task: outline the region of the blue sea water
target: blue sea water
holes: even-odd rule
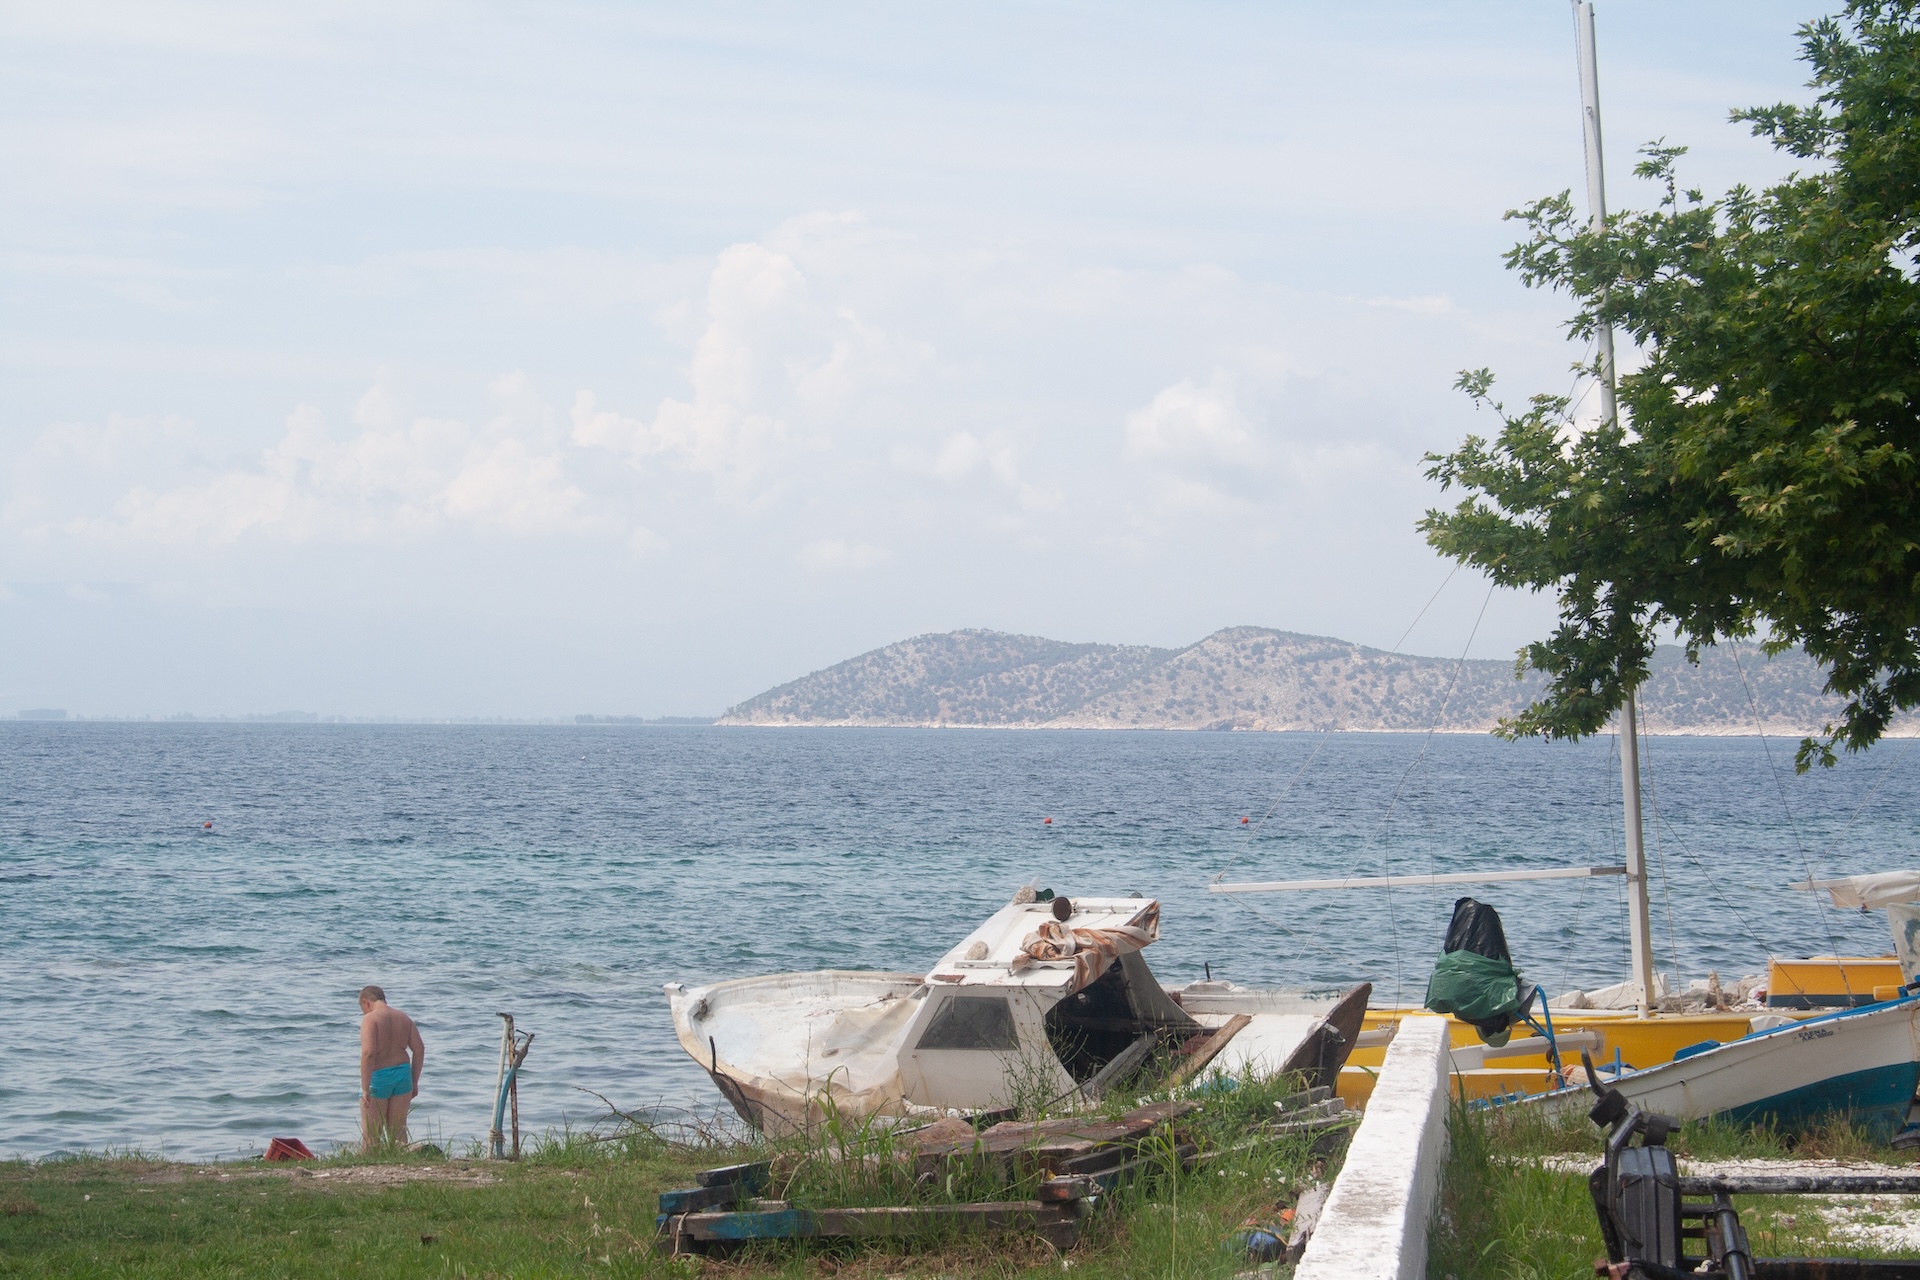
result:
[[[503,1009],[536,1034],[520,1099],[526,1129],[588,1123],[603,1110],[591,1089],[624,1106],[713,1104],[712,1087],[672,1038],[660,984],[818,967],[922,969],[1031,877],[1070,895],[1143,893],[1163,900],[1163,937],[1148,958],[1166,981],[1221,974],[1242,982],[1316,986],[1371,979],[1384,997],[1419,1000],[1457,890],[1209,896],[1207,881],[1225,867],[1232,880],[1618,862],[1622,843],[1613,739],[1554,745],[1465,736],[673,728],[4,723],[0,741],[0,1156],[131,1147],[197,1160],[250,1153],[282,1134],[322,1147],[356,1133],[357,988],[378,982],[421,1023],[429,1054],[413,1131],[458,1146],[485,1134]],[[1649,854],[1666,872],[1653,900],[1659,963],[1687,977],[1758,972],[1768,955],[1887,950],[1885,915],[1835,912],[1786,887],[1800,878],[1920,865],[1920,759],[1904,740],[1807,776],[1792,775],[1790,741],[1650,738]],[[1489,886],[1523,971],[1555,992],[1625,975],[1622,886],[1613,879]]]

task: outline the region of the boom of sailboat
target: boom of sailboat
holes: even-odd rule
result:
[[[1449,885],[1587,878],[1629,874],[1629,869],[1623,865],[1506,870],[1371,877],[1348,877],[1281,881],[1213,883],[1208,886],[1209,893],[1249,893],[1384,888],[1413,888]]]

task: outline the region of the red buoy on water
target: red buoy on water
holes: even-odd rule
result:
[[[214,826],[212,820],[208,820],[203,823],[203,829],[210,829]]]
[[[1046,817],[1042,819],[1044,825],[1051,825],[1053,821],[1051,817]]]
[[[1241,825],[1247,825],[1250,820],[1248,816],[1243,816],[1241,820]]]

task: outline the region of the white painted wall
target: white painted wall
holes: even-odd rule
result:
[[[1437,1196],[1446,1143],[1448,1037],[1446,1020],[1436,1016],[1410,1016],[1402,1019],[1319,1223],[1295,1273],[1295,1280],[1421,1280],[1425,1273],[1428,1227]]]

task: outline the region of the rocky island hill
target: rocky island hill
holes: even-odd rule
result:
[[[1180,649],[1076,643],[983,630],[923,635],[885,646],[772,689],[730,708],[717,723],[731,725],[884,726],[1309,731],[1484,732],[1531,700],[1539,677],[1516,681],[1511,660],[1460,660],[1389,653],[1337,639],[1251,627],[1232,627]],[[1841,701],[1822,692],[1823,673],[1797,651],[1770,659],[1753,645],[1707,649],[1695,667],[1678,647],[1661,646],[1639,700],[1644,730],[1651,733],[1798,736],[1819,730],[1840,709]]]

